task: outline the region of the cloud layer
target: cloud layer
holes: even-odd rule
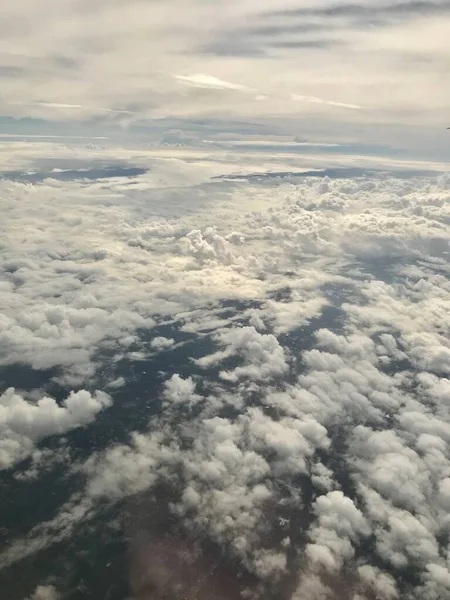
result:
[[[18,363],[39,370],[50,369],[58,385],[84,387],[62,401],[10,389],[2,395],[0,419],[3,425],[2,467],[9,467],[36,451],[46,453],[45,439],[102,418],[101,411],[112,403],[109,395],[87,391],[106,366],[114,373],[107,390],[127,402],[131,382],[113,368],[122,361],[158,368],[159,383],[137,407],[141,429],[122,432],[121,442],[108,440],[108,424],[104,424],[104,445],[68,466],[68,477],[77,478],[78,488],[22,537],[18,535],[0,555],[3,570],[57,542],[77,538],[80,526],[90,522],[94,531],[104,510],[119,505],[127,518],[127,502],[136,502],[170,524],[158,537],[145,518],[137,544],[149,539],[162,567],[172,564],[162,548],[172,547],[171,531],[186,542],[199,564],[215,552],[222,557],[213,570],[218,578],[229,568],[240,577],[239,591],[249,598],[276,597],[297,600],[325,600],[342,597],[354,600],[441,599],[449,593],[450,421],[450,290],[448,276],[450,181],[448,176],[397,178],[384,174],[353,178],[295,177],[225,181],[206,178],[207,166],[173,160],[134,176],[57,180],[50,177],[36,183],[2,180],[0,184],[6,224],[2,232],[0,358],[3,371]],[[185,362],[175,363],[175,352],[190,339]],[[39,457],[31,463],[38,476]],[[27,478],[18,466],[16,479]]]

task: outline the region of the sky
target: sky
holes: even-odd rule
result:
[[[0,76],[2,85],[0,112],[9,133],[32,133],[30,126],[46,136],[58,130],[66,134],[75,126],[80,131],[109,130],[119,136],[138,132],[151,138],[157,128],[192,128],[194,122],[217,121],[220,132],[228,134],[234,122],[240,122],[244,132],[249,123],[260,126],[260,133],[297,136],[318,142],[381,144],[401,151],[448,159],[448,138],[450,87],[448,77],[450,50],[446,40],[450,22],[450,3],[446,0],[364,1],[360,2],[288,0],[276,1],[231,0],[225,3],[202,0],[170,0],[166,2],[131,0],[126,3],[97,0],[20,0],[3,9],[0,27]],[[39,122],[12,123],[7,119],[35,119]],[[193,135],[197,142],[204,138],[202,126]]]
[[[20,0],[2,8],[0,41],[0,597],[10,600],[281,600],[443,600],[450,597],[450,165],[449,1],[415,0],[400,2],[274,1]]]

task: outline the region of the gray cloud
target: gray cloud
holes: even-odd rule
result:
[[[11,7],[2,23],[2,91],[1,113],[13,117],[33,117],[53,124],[54,129],[62,130],[61,122],[89,131],[91,123],[120,132],[134,123],[146,128],[157,119],[204,118],[213,114],[220,119],[285,118],[291,121],[286,130],[291,131],[300,114],[310,124],[311,115],[329,116],[334,127],[346,128],[337,104],[305,105],[300,108],[292,98],[293,94],[328,99],[337,103],[364,107],[367,113],[350,117],[352,127],[402,123],[402,140],[410,140],[410,126],[418,122],[435,129],[446,116],[446,79],[442,76],[445,64],[448,3],[418,2],[360,6],[354,3],[297,8],[297,16],[289,11],[297,5],[291,0],[282,3],[266,0],[262,6],[250,0],[232,0],[225,5],[213,6],[200,0],[190,0],[188,9],[184,0],[173,0],[170,12],[159,3],[130,0],[125,8],[119,4],[97,1],[90,10],[78,2],[56,4],[51,0],[22,0],[21,7]],[[236,87],[212,93],[193,88],[188,91],[175,80],[174,76],[190,77],[195,74],[226,81]],[[430,69],[418,68],[406,58],[412,53],[429,63]],[[51,16],[39,27],[24,27],[22,13],[28,14],[27,23],[38,23],[43,13]],[[241,93],[243,85],[256,92]],[[141,57],[152,56],[151,65]],[[238,70],[233,57],[241,59]],[[262,96],[270,98],[269,102],[260,101]],[[411,20],[414,15],[428,17]],[[379,27],[386,22],[394,27]]]
[[[201,47],[200,51],[216,55],[265,57],[276,49],[332,49],[350,43],[341,34],[352,29],[359,30],[367,28],[382,27],[405,20],[450,13],[450,3],[446,0],[439,2],[414,0],[410,2],[399,2],[381,5],[373,4],[340,3],[316,8],[305,7],[291,8],[262,13],[256,17],[256,25],[235,27],[232,33],[221,33],[218,41],[216,40]],[[299,22],[291,22],[297,18]]]
[[[450,12],[450,3],[446,0],[436,2],[432,0],[412,0],[407,2],[394,2],[382,4],[376,3],[363,4],[351,3],[338,3],[316,8],[305,7],[274,11],[270,13],[265,13],[267,17],[291,16],[308,17],[328,17],[332,18],[347,17],[354,20],[359,24],[365,24],[383,25],[396,18],[419,18],[423,16],[445,14]]]
[[[203,53],[221,56],[247,56],[257,58],[263,58],[271,55],[273,50],[280,49],[325,49],[343,45],[345,41],[330,37],[330,27],[324,24],[310,23],[263,24],[246,27],[237,27],[231,32],[222,32],[217,39],[199,47],[198,51]],[[322,32],[326,35],[318,37],[317,34]]]
[[[15,66],[7,65],[0,65],[0,76],[3,77],[19,77],[23,76],[25,71],[23,68]]]
[[[305,39],[303,40],[282,40],[274,41],[270,44],[272,48],[298,49],[332,49],[333,47],[337,47],[343,44],[343,42],[337,40],[329,39],[321,39],[311,40]]]
[[[259,44],[251,43],[244,34],[240,40],[224,35],[221,39],[205,43],[195,48],[195,52],[207,55],[219,56],[240,57],[246,56],[255,58],[267,56],[267,51],[263,44]]]

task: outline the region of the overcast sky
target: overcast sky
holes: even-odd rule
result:
[[[450,99],[450,45],[447,38],[450,27],[450,2],[446,0],[360,0],[352,4],[339,0],[231,0],[223,2],[208,0],[169,0],[162,2],[143,0],[20,0],[4,4],[0,26],[0,115],[12,117],[34,117],[49,121],[97,121],[129,124],[136,120],[213,118],[276,123],[297,136],[306,128],[308,137],[323,136],[327,130],[334,137],[380,142],[380,138],[400,146],[417,145],[416,137],[432,135],[427,144],[444,149],[449,146],[445,129],[450,123],[449,107]]]

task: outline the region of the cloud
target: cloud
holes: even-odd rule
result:
[[[73,139],[88,139],[106,140],[109,139],[105,136],[85,136],[87,137],[79,136],[61,135],[29,134],[23,134],[1,133],[0,138],[20,138],[31,139],[35,138],[58,139],[64,140]]]
[[[198,74],[189,76],[175,75],[174,77],[177,81],[186,85],[199,88],[218,90],[236,90],[245,91],[249,89],[242,85],[224,81],[219,78],[209,75]]]
[[[70,463],[71,457],[71,451],[67,444],[67,440],[63,437],[60,441],[56,449],[46,448],[39,449],[35,448],[31,453],[29,457],[30,463],[26,470],[19,470],[15,472],[14,477],[17,481],[35,481],[45,473],[49,474],[56,466]]]
[[[31,105],[39,107],[51,109],[74,110],[85,112],[87,110],[93,113],[102,112],[110,113],[123,114],[133,114],[133,112],[125,109],[119,109],[95,106],[90,107],[79,104],[73,104],[53,102],[36,102]]]
[[[135,123],[141,127],[162,118],[206,119],[212,115],[225,119],[254,119],[274,126],[274,117],[288,120],[289,127],[280,126],[279,131],[299,128],[298,135],[307,124],[320,136],[325,131],[338,131],[337,137],[360,136],[367,143],[372,136],[363,128],[383,129],[383,135],[402,146],[422,148],[423,130],[434,140],[446,117],[446,38],[449,14],[447,2],[405,2],[323,3],[317,6],[300,5],[291,0],[281,3],[269,0],[261,4],[234,0],[214,9],[200,0],[191,0],[188,12],[181,0],[175,0],[170,14],[161,6],[133,0],[123,7],[98,0],[94,13],[84,2],[54,5],[51,0],[25,1],[21,8],[35,22],[43,13],[52,15],[38,30],[24,30],[17,26],[20,17],[19,8],[10,9],[1,26],[3,98],[0,111],[8,116],[39,118],[55,123],[63,119],[84,127]],[[290,101],[300,84],[305,97],[329,99],[339,104],[365,107],[363,111],[337,111],[328,103]],[[254,97],[263,94],[271,98],[271,102],[257,102]],[[153,56],[151,65],[147,64],[146,56]]]
[[[43,585],[45,586],[39,585],[36,589],[32,595],[29,600],[56,600],[60,597],[55,587],[51,585]]]
[[[221,371],[220,377],[225,380],[235,382],[243,378],[248,378],[252,380],[262,380],[285,374],[288,369],[285,352],[273,334],[261,334],[252,326],[227,330],[217,335],[217,341],[224,349],[212,355],[206,356],[196,361],[199,366],[206,367],[222,362],[226,358],[237,355],[243,358],[244,364],[233,369]]]
[[[175,145],[175,146],[194,145],[199,141],[195,137],[188,134],[181,130],[177,129],[172,129],[163,133],[160,142],[161,145],[166,145],[170,146]]]
[[[35,403],[26,400],[11,387],[0,396],[0,430],[1,434],[0,449],[0,469],[8,469],[31,454],[39,441],[49,436],[62,434],[76,428],[85,426],[94,420],[96,415],[111,404],[111,398],[103,392],[97,392],[93,395],[85,390],[71,393],[59,407],[53,398],[43,397]]]
[[[172,378],[165,383],[164,397],[167,405],[193,405],[202,399],[196,392],[195,394],[195,384],[191,377],[184,379],[177,374],[174,374]]]
[[[351,104],[339,102],[328,100],[324,100],[324,99],[311,96],[304,96],[296,94],[292,95],[293,100],[297,100],[301,101],[327,105],[345,108],[354,109],[361,109],[361,107],[355,104]]]
[[[167,493],[155,509],[168,514],[182,534],[211,542],[223,558],[260,583],[255,598],[271,588],[276,597],[315,600],[345,594],[353,598],[392,600],[407,593],[411,599],[438,600],[447,593],[448,550],[442,542],[449,528],[450,434],[448,362],[448,178],[401,178],[375,174],[354,178],[308,177],[225,182],[208,179],[218,168],[229,172],[243,156],[237,152],[232,161],[210,167],[165,156],[140,175],[77,181],[47,180],[36,184],[2,181],[0,186],[8,224],[2,231],[1,335],[3,368],[20,363],[36,368],[66,367],[58,381],[91,379],[103,362],[102,351],[116,360],[161,360],[160,350],[176,354],[180,339],[188,339],[185,365],[167,364],[150,411],[145,403],[139,406],[139,431],[125,431],[121,443],[107,441],[83,462],[72,465],[69,473],[83,483],[63,505],[49,509],[47,518],[10,543],[0,556],[3,568],[56,542],[76,536],[80,524],[99,516],[104,507],[134,496],[147,506],[162,486]],[[18,467],[15,481],[31,482],[36,470],[48,468],[45,438],[91,422],[111,401],[101,393],[74,392],[60,405],[35,390],[28,395],[10,390],[2,397],[7,465],[30,455],[32,464],[24,474]],[[109,386],[126,396],[130,381],[114,371]],[[403,573],[414,569],[415,581],[406,582]],[[27,162],[11,152],[8,160]]]
[[[83,516],[94,502],[102,498],[106,499],[115,500],[150,489],[157,481],[160,467],[166,463],[174,465],[178,464],[178,456],[179,450],[176,444],[164,446],[165,436],[163,431],[149,436],[141,435],[136,433],[131,435],[131,441],[129,445],[116,446],[107,451],[101,456],[93,456],[83,466],[83,471],[88,477],[88,483],[84,505]],[[74,517],[73,524],[77,523],[77,497],[76,502],[71,508]],[[58,528],[62,530],[63,536],[67,535],[67,526],[64,522]],[[71,528],[72,522],[68,522]]]
[[[45,106],[51,108],[75,109],[79,109],[83,107],[81,105],[73,104],[66,104],[56,103],[44,102],[42,103],[36,103],[41,106]]]
[[[157,350],[162,350],[167,349],[173,346],[175,342],[173,338],[166,338],[162,336],[160,336],[153,338],[153,339],[150,343],[151,348]]]
[[[365,20],[370,23],[374,23],[374,18],[380,17],[380,22],[375,21],[375,24],[384,24],[383,17],[387,20],[398,18],[420,18],[432,14],[446,14],[450,9],[447,1],[434,1],[409,0],[378,4],[365,3],[363,4],[342,2],[315,8],[306,7],[283,10],[279,11],[278,15],[303,16],[322,16],[332,18],[353,18]]]
[[[394,579],[391,576],[384,573],[378,568],[370,565],[363,565],[358,568],[358,574],[361,579],[362,588],[366,592],[373,590],[376,596],[383,600],[392,600],[397,598],[398,593]]]
[[[93,374],[93,356],[98,349],[113,344],[126,345],[129,334],[155,326],[154,314],[169,314],[204,305],[206,296],[214,302],[227,298],[262,300],[255,314],[279,333],[290,331],[320,314],[327,302],[319,288],[337,279],[335,268],[322,271],[301,266],[303,256],[341,257],[345,254],[359,258],[395,253],[414,257],[434,253],[444,257],[447,239],[445,189],[438,184],[418,182],[414,191],[408,183],[377,179],[356,182],[307,179],[299,183],[286,183],[277,190],[276,199],[268,190],[247,189],[246,198],[255,198],[256,211],[241,215],[238,209],[243,195],[237,186],[232,192],[219,183],[213,188],[217,202],[211,215],[203,210],[209,196],[205,188],[194,188],[188,205],[180,200],[188,181],[200,181],[204,172],[179,161],[170,170],[165,161],[154,165],[152,174],[144,174],[137,179],[105,177],[105,183],[63,182],[48,179],[39,187],[3,181],[1,191],[9,224],[27,233],[25,242],[4,228],[2,311],[0,337],[5,350],[0,359],[4,365],[20,360],[41,369],[59,365],[71,369],[73,381]],[[390,299],[395,293],[390,287],[373,280],[360,288],[370,300],[366,306],[346,306],[346,310],[369,319],[386,319],[394,327],[409,322],[408,311],[414,311],[413,296],[421,296],[422,313],[437,321],[433,311],[439,307],[439,319],[445,323],[446,300],[441,281],[430,280],[425,284],[433,293],[426,295],[418,288],[411,291],[411,301]],[[444,341],[423,319],[420,335],[414,330],[404,341],[414,347],[414,363],[433,363],[433,369],[446,369],[448,349]],[[154,189],[157,171],[167,182],[180,180],[179,192],[156,192],[165,201],[142,204],[147,189]],[[270,289],[290,285],[289,301],[268,298]],[[291,270],[297,273],[297,284],[279,273]],[[62,210],[55,211],[51,198],[57,192]],[[377,193],[388,200],[369,200]],[[27,260],[19,246],[27,244]],[[219,226],[216,217],[224,209]],[[60,151],[68,161],[71,153]]]
[[[309,558],[314,564],[318,564],[331,571],[342,568],[344,561],[353,557],[354,553],[352,544],[362,535],[368,535],[370,531],[368,524],[361,511],[356,508],[352,500],[348,498],[340,491],[333,491],[324,496],[319,497],[316,502],[314,508],[318,518],[317,525],[310,531],[310,537],[314,543],[307,545],[306,551]]]

